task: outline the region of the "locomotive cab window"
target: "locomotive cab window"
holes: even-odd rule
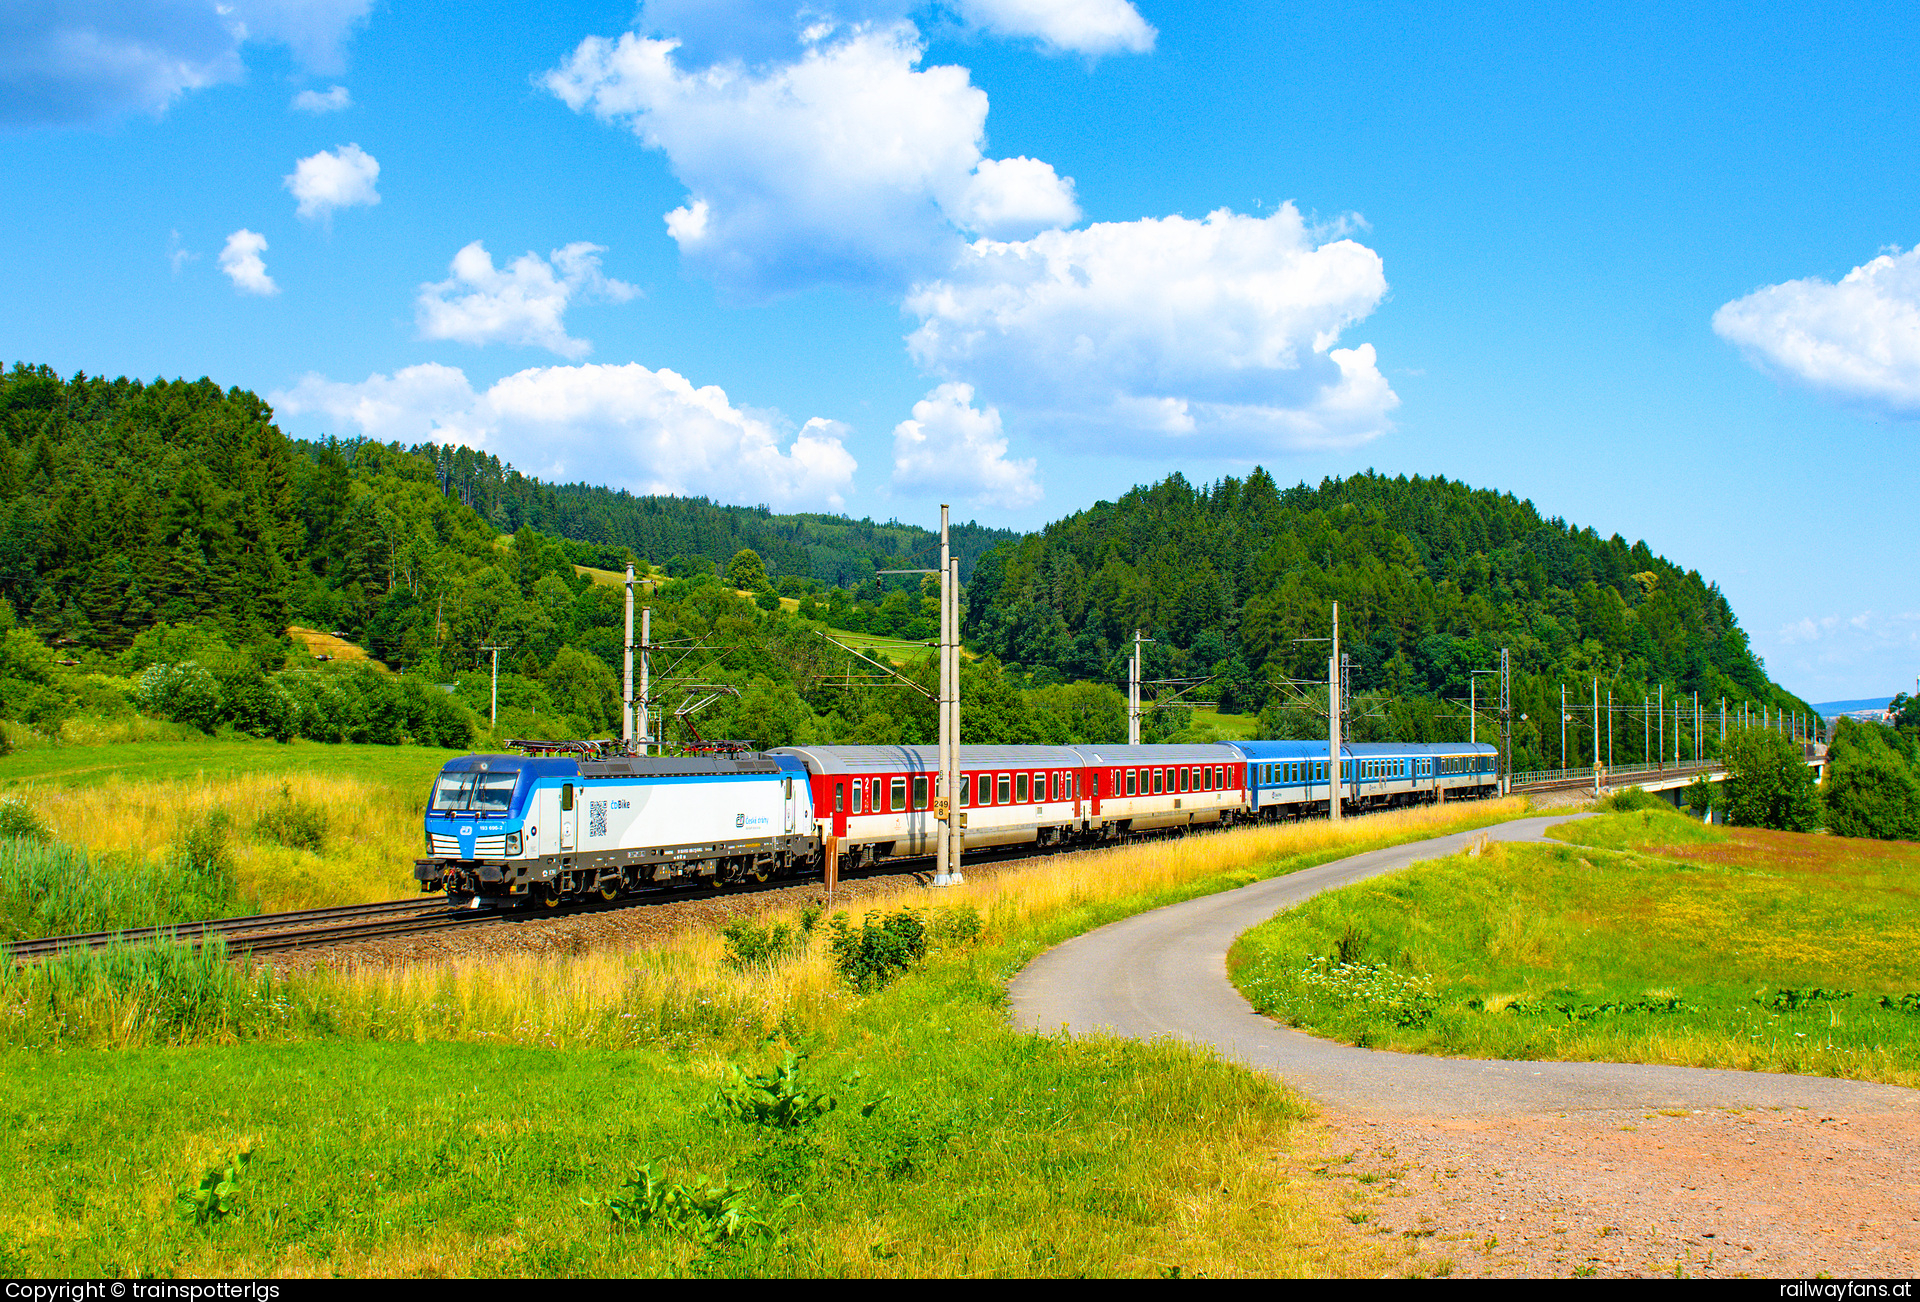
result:
[[[570,813],[574,808],[574,787],[572,783],[562,784],[561,793],[561,811]]]

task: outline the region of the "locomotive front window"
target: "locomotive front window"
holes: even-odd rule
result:
[[[465,809],[475,774],[470,773],[444,773],[438,779],[430,803],[430,810],[437,812],[448,812]]]
[[[429,806],[430,811],[443,813],[467,811],[483,814],[504,814],[509,810],[520,774],[515,769],[494,772],[443,773],[438,780]]]

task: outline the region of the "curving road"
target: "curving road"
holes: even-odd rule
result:
[[[1626,1064],[1454,1059],[1356,1048],[1325,1041],[1274,1023],[1253,1010],[1227,977],[1225,954],[1239,934],[1313,894],[1463,850],[1482,835],[1503,841],[1539,841],[1545,827],[1569,820],[1563,816],[1532,818],[1376,851],[1142,914],[1075,938],[1038,957],[1011,983],[1010,997],[1015,1024],[1035,1031],[1107,1032],[1144,1040],[1167,1035],[1214,1047],[1229,1057],[1283,1079],[1320,1102],[1351,1111],[1421,1115],[1500,1115],[1628,1108],[1797,1107],[1879,1111],[1920,1111],[1920,1091],[1870,1083],[1764,1073]]]

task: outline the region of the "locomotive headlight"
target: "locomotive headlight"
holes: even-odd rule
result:
[[[505,853],[509,856],[517,856],[521,854],[522,846],[522,835],[518,830],[507,834],[505,840]]]

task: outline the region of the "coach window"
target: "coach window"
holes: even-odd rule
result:
[[[1130,797],[1138,794],[1137,771],[1129,768],[1125,773],[1125,794]]]
[[[1210,791],[1214,789],[1214,769],[1210,766],[1203,769],[1203,789]]]
[[[958,798],[958,806],[965,807],[970,805],[972,800],[973,780],[972,775],[962,774],[959,781]]]
[[[906,794],[906,781],[904,777],[891,779],[889,797],[889,812],[901,812],[905,810]]]
[[[913,810],[918,811],[926,810],[928,803],[928,779],[923,776],[916,776],[913,780]]]
[[[1029,785],[1029,774],[1021,773],[1015,776],[1015,803],[1023,804],[1028,803]]]

